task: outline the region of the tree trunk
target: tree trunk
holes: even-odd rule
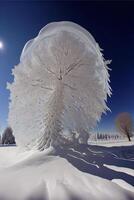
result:
[[[63,86],[62,79],[61,79],[57,81],[56,89],[52,95],[50,100],[49,101],[49,111],[48,115],[46,119],[46,124],[45,129],[43,133],[39,139],[38,140],[37,145],[37,149],[42,150],[43,150],[51,146],[58,145],[59,141],[58,142],[59,134],[62,130],[61,122],[61,118],[63,107]]]
[[[126,133],[129,141],[131,141],[130,135],[127,131]]]

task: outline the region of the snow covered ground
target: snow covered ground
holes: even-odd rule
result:
[[[117,146],[121,147],[119,146],[130,146],[134,145],[134,137],[130,139],[133,141],[131,142],[129,142],[127,138],[120,139],[110,140],[96,140],[98,141],[93,140],[89,140],[89,145],[97,145],[107,147],[112,147],[113,145],[113,147]]]
[[[41,152],[35,151],[23,151],[17,147],[0,147],[0,200],[108,200],[134,200],[134,144],[133,142],[128,146],[122,146],[125,145],[107,147],[108,146],[86,145],[82,145],[63,148],[62,146],[55,150],[51,148],[46,151]]]

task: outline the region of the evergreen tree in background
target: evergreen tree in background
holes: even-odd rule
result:
[[[2,144],[15,144],[15,138],[13,134],[12,128],[11,127],[7,127],[4,132],[2,136]]]

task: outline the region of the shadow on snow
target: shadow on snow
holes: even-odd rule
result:
[[[111,169],[105,166],[104,165],[104,164],[109,165],[111,165],[119,167],[123,167],[127,168],[134,169],[134,146],[111,147],[105,147],[93,145],[82,145],[81,143],[81,145],[69,147],[67,148],[64,147],[64,151],[62,146],[57,148],[55,154],[67,159],[71,164],[80,170],[87,173],[111,180],[114,179],[121,179],[134,186],[134,177],[124,172],[119,172]]]

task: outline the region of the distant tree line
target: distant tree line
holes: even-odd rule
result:
[[[97,132],[93,134],[90,134],[89,138],[89,142],[92,141],[111,141],[120,140],[124,140],[126,138],[125,135],[122,135],[117,132],[118,133],[105,133]]]
[[[114,133],[109,134],[111,133],[99,133],[101,132],[95,133],[90,135],[89,140],[90,141],[97,141],[101,140],[105,141],[112,140],[121,140],[127,138],[129,142],[130,140],[131,142],[131,139],[134,135],[134,125],[132,117],[130,114],[131,113],[123,112],[118,114],[115,120],[115,124],[117,132],[113,134]]]

